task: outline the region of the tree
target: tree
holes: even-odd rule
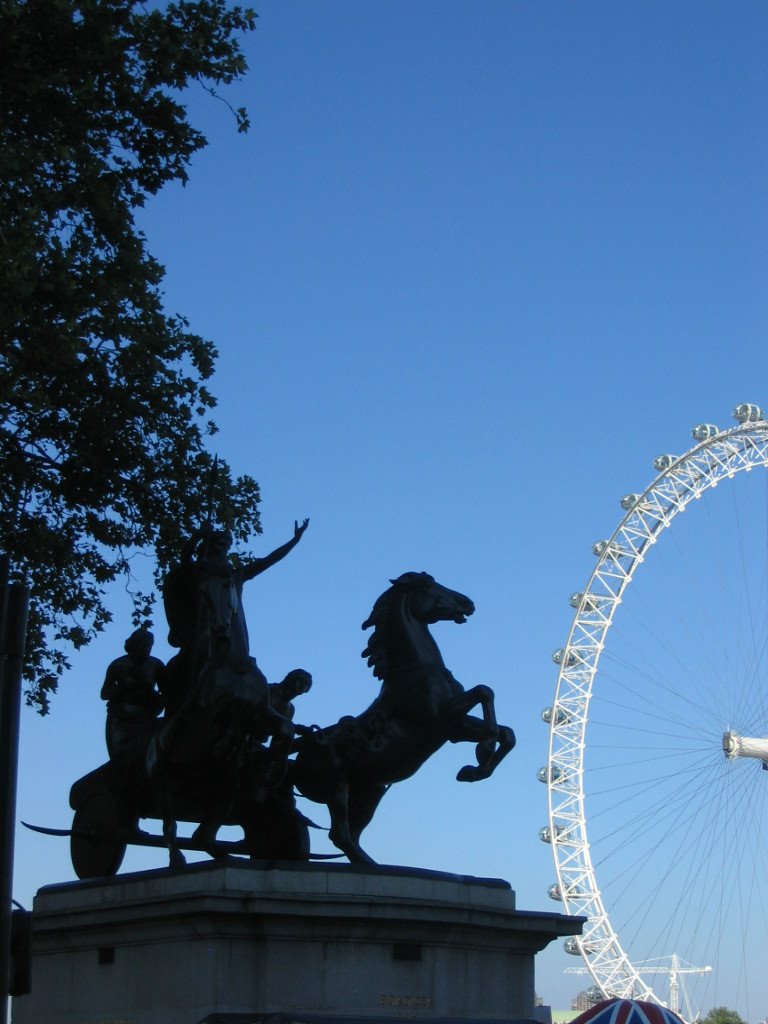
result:
[[[65,650],[84,646],[110,619],[104,588],[129,570],[133,553],[155,547],[159,573],[175,558],[180,537],[206,517],[212,458],[204,446],[216,427],[209,417],[215,401],[205,382],[212,376],[216,351],[212,343],[190,332],[186,319],[165,312],[160,288],[165,271],[152,257],[135,222],[135,212],[169,180],[186,182],[191,156],[207,142],[189,122],[180,97],[195,82],[212,93],[242,76],[247,68],[238,37],[256,26],[254,12],[216,0],[184,0],[156,9],[131,0],[0,0],[0,412],[0,542],[18,573],[30,579],[34,597],[28,632],[27,700],[43,714],[69,661]],[[240,541],[260,530],[257,483],[249,477],[233,478],[226,463],[219,464],[218,512]],[[136,620],[149,613],[152,597],[136,593]],[[233,111],[239,131],[249,127],[244,109]]]
[[[742,1017],[735,1011],[723,1006],[719,1006],[711,1009],[701,1024],[746,1024]]]

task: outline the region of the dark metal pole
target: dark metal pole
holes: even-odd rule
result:
[[[0,1024],[7,1024],[10,975],[10,952],[13,864],[15,833],[16,796],[18,769],[19,723],[21,698],[21,683],[30,589],[20,583],[9,584],[9,565],[7,556],[0,556]]]

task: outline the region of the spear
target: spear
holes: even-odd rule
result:
[[[209,532],[213,524],[214,501],[218,472],[218,455],[215,455],[210,474],[207,498],[207,518],[206,522]]]
[[[214,502],[218,471],[218,455],[215,455],[213,463],[211,467],[205,503],[206,509],[206,517],[203,529],[203,541],[202,548],[199,553],[204,561],[208,558],[210,539],[213,527],[214,517]]]

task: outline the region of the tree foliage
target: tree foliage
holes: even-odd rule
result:
[[[205,440],[216,430],[210,416],[215,400],[206,385],[217,353],[212,343],[190,332],[187,320],[164,311],[161,289],[164,269],[152,258],[134,213],[168,181],[186,182],[191,158],[207,141],[188,121],[182,91],[194,83],[214,93],[247,70],[238,37],[254,27],[254,12],[213,0],[188,0],[150,8],[130,0],[0,0],[0,457],[0,545],[33,587],[26,672],[28,701],[44,713],[68,662],[65,650],[84,646],[110,619],[104,587],[129,570],[131,557],[138,549],[156,548],[160,572],[173,560],[181,536],[206,516],[211,463]],[[218,505],[239,540],[259,531],[257,484],[249,476],[234,480],[225,462],[219,468]],[[136,617],[148,612],[147,597],[136,594]],[[244,110],[234,112],[239,131],[248,128]]]
[[[703,1020],[702,1024],[746,1024],[742,1017],[735,1011],[724,1006],[720,1006],[711,1009],[707,1015]]]

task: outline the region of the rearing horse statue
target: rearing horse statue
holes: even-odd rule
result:
[[[446,742],[474,741],[478,763],[462,767],[456,779],[469,782],[487,778],[516,743],[513,730],[496,722],[493,690],[481,684],[466,691],[445,666],[437,645],[429,631],[429,625],[444,620],[462,624],[475,611],[472,600],[439,584],[427,573],[406,572],[377,600],[362,629],[374,629],[363,655],[382,684],[378,698],[358,716],[342,718],[339,723],[304,736],[297,741],[298,754],[291,766],[293,782],[304,797],[328,805],[331,819],[330,839],[353,862],[374,862],[359,846],[360,836],[390,784],[408,778]],[[469,714],[476,706],[481,708],[482,718]]]

